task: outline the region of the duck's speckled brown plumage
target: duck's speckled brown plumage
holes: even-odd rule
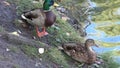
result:
[[[87,39],[85,43],[84,44],[82,43],[67,43],[63,45],[64,52],[68,55],[72,57],[74,59],[79,62],[84,62],[82,63],[90,64],[94,63],[96,60],[96,53],[91,49],[89,48],[94,45],[95,45],[94,40],[90,39]]]

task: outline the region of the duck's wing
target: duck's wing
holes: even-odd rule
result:
[[[38,10],[34,10],[24,13],[24,16],[29,19],[36,18],[38,17]]]
[[[66,43],[61,46],[65,49],[63,50],[71,50],[75,49],[76,45],[77,47],[76,43]]]
[[[86,50],[82,43],[79,44],[78,42],[77,45],[75,49],[76,52],[85,53],[86,51]]]
[[[64,51],[66,54],[75,60],[79,62],[83,62],[87,61],[88,56],[87,55],[84,49],[84,46],[78,45],[80,44],[72,43],[67,43],[63,45]]]
[[[43,28],[45,21],[45,15],[42,10],[38,9],[37,9],[24,13],[24,17],[27,19],[24,19],[28,21],[27,22],[31,24],[40,26],[41,27],[42,26]]]

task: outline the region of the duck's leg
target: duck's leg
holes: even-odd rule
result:
[[[45,31],[45,27],[42,28],[42,32],[39,31],[38,26],[36,26],[36,30],[37,34],[38,37],[42,37],[46,35],[47,35],[49,34]]]
[[[46,28],[44,27],[41,29],[44,31],[41,31],[45,34],[43,35],[48,35],[48,32],[46,32]]]

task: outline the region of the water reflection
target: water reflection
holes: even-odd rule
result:
[[[101,24],[99,23],[100,24],[92,23],[91,25],[87,27],[86,31],[88,35],[88,36],[86,37],[91,38],[104,42],[113,42],[113,43],[117,42],[115,43],[120,42],[120,35],[118,36],[108,36],[104,31],[96,30],[95,28],[99,26]],[[118,22],[115,24],[120,24]]]
[[[103,42],[105,43],[106,42],[106,43],[113,43],[113,44],[111,44],[112,45],[112,47],[103,47],[102,45],[100,48],[93,47],[94,50],[96,51],[96,52],[101,54],[101,53],[105,53],[105,52],[114,52],[115,50],[120,50],[120,44],[116,44],[116,43],[120,43],[120,35],[119,36],[109,36],[104,31],[97,30],[96,27],[98,27],[100,25],[100,23],[98,24],[97,23],[93,23],[89,26],[86,28],[86,31],[88,35],[87,36],[86,38],[91,38],[95,40],[100,41],[102,43]],[[113,56],[117,62],[120,62],[120,55],[119,56]],[[117,22],[116,24],[120,24]],[[102,23],[101,23],[102,24]],[[104,26],[104,25],[103,25]],[[109,45],[109,44],[108,45]]]
[[[113,12],[114,15],[120,15],[120,8],[118,8],[116,12]]]
[[[120,46],[116,46],[114,47],[107,47],[109,48],[102,47],[98,48],[96,47],[92,47],[97,53],[101,54],[109,51],[109,52],[120,51]],[[117,56],[119,56],[118,54]]]
[[[86,28],[87,36],[86,38],[91,38],[95,40],[100,42],[102,44],[100,45],[105,45],[103,46],[100,46],[100,48],[94,47],[93,48],[96,52],[100,54],[103,53],[108,52],[112,52],[110,53],[114,55],[113,56],[117,62],[120,62],[120,54],[115,52],[117,51],[115,50],[120,51],[120,34],[119,34],[115,36],[110,36],[103,31],[105,29],[101,30],[99,30],[95,28],[101,26],[106,27],[108,25],[115,27],[117,27],[113,25],[117,24],[115,25],[120,24],[120,20],[119,22],[114,22],[119,20],[117,16],[119,16],[120,14],[120,7],[116,5],[120,5],[119,4],[115,4],[109,1],[108,5],[104,4],[104,3],[108,1],[102,2],[100,3],[96,0],[97,3],[93,2],[90,1],[92,0],[87,0],[88,4],[89,2],[90,7],[94,7],[92,8],[99,6],[99,7],[102,6],[103,8],[109,6],[105,9],[110,9],[108,10],[103,10],[103,12],[100,12],[102,13],[98,15],[98,13],[95,17],[94,15],[95,20],[96,18],[95,22],[92,22],[91,25],[90,25]],[[88,19],[92,20],[92,17],[90,16],[89,15]],[[101,21],[100,23],[96,23],[98,20],[98,22]],[[119,30],[115,30],[119,32],[120,30],[118,29]],[[102,21],[106,21],[107,22],[102,22]],[[113,23],[113,19],[115,20]],[[109,46],[105,47],[107,45]],[[111,6],[110,8],[109,5]],[[116,6],[118,7],[113,7]],[[114,8],[114,12],[113,10]],[[112,6],[113,5],[115,6]]]
[[[116,56],[114,57],[116,62],[120,63],[120,57],[118,56]]]

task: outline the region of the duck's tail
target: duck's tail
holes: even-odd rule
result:
[[[31,20],[29,20],[23,13],[21,16],[22,23],[23,21],[22,26],[31,30],[33,30],[34,26],[31,24]]]
[[[24,15],[23,13],[21,16],[21,18],[22,18],[26,20],[27,19]]]
[[[28,19],[23,13],[21,16],[22,20],[23,20],[28,23],[30,24],[34,24],[32,22],[32,20]]]

